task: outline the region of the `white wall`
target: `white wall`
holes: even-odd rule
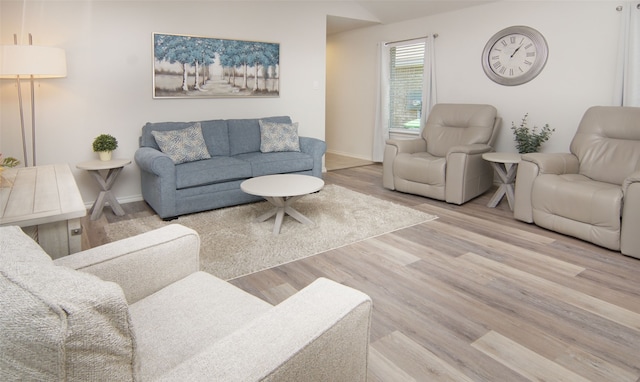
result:
[[[556,130],[541,151],[567,151],[570,141],[585,110],[592,105],[610,105],[612,101],[614,72],[620,14],[615,9],[617,3],[604,1],[559,2],[530,1],[502,1],[396,24],[376,26],[330,36],[327,42],[327,94],[326,139],[329,152],[344,153],[370,160],[375,106],[376,43],[418,37],[438,32],[436,43],[436,62],[438,101],[457,103],[486,103],[494,105],[504,120],[496,146],[498,151],[516,151],[510,122],[519,123],[525,113],[529,113],[530,126],[548,123]],[[548,42],[550,53],[546,66],[539,76],[527,84],[513,87],[501,86],[488,79],[482,69],[480,56],[487,41],[495,32],[512,25],[527,25],[540,31]]]
[[[119,140],[119,147],[114,153],[115,157],[133,158],[141,128],[148,121],[182,121],[225,118],[249,118],[276,115],[289,115],[300,124],[300,134],[325,139],[325,79],[326,13],[321,4],[309,3],[279,2],[123,1],[1,1],[0,6],[0,44],[13,44],[13,33],[18,33],[22,43],[26,42],[26,33],[32,32],[35,44],[61,47],[67,51],[68,77],[61,79],[36,81],[37,165],[67,163],[72,167],[85,202],[94,201],[98,190],[86,172],[75,168],[75,163],[98,158],[91,148],[93,138],[102,133],[112,134]],[[183,34],[232,39],[280,42],[282,73],[279,98],[237,99],[152,99],[152,32]],[[16,87],[14,81],[2,80],[0,84],[0,151],[6,156],[22,157]],[[125,168],[115,189],[118,199],[125,201],[140,198],[139,169],[133,164]],[[29,87],[24,84],[23,96],[28,107]],[[26,107],[27,128],[30,132],[30,110]]]

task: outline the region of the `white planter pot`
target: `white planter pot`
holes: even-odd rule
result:
[[[112,151],[100,151],[99,154],[100,160],[104,161],[108,161],[111,160],[112,155]]]

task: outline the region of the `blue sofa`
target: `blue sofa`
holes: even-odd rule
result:
[[[163,220],[170,220],[180,215],[257,201],[263,198],[245,193],[240,189],[240,183],[249,178],[266,175],[286,173],[296,173],[322,177],[322,158],[326,150],[326,143],[318,139],[307,137],[299,137],[300,151],[276,152],[264,153],[260,151],[261,136],[259,119],[201,120],[202,135],[211,158],[207,159],[177,164],[166,154],[161,151],[152,132],[182,129],[192,126],[196,122],[170,122],[148,123],[143,127],[138,149],[135,154],[135,160],[141,171],[141,185],[143,198]],[[260,118],[267,122],[291,123],[290,117],[286,116]]]

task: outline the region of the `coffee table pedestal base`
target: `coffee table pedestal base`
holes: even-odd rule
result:
[[[290,216],[302,224],[314,225],[313,221],[312,221],[291,206],[292,203],[304,196],[305,195],[297,195],[299,196],[287,197],[266,197],[264,198],[274,206],[274,208],[260,216],[255,221],[262,222],[267,220],[275,215],[275,222],[273,230],[273,234],[279,234],[285,214]]]

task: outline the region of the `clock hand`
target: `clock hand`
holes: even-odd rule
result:
[[[522,46],[521,44],[513,53],[510,57],[510,58],[514,58],[513,57],[519,50]]]

